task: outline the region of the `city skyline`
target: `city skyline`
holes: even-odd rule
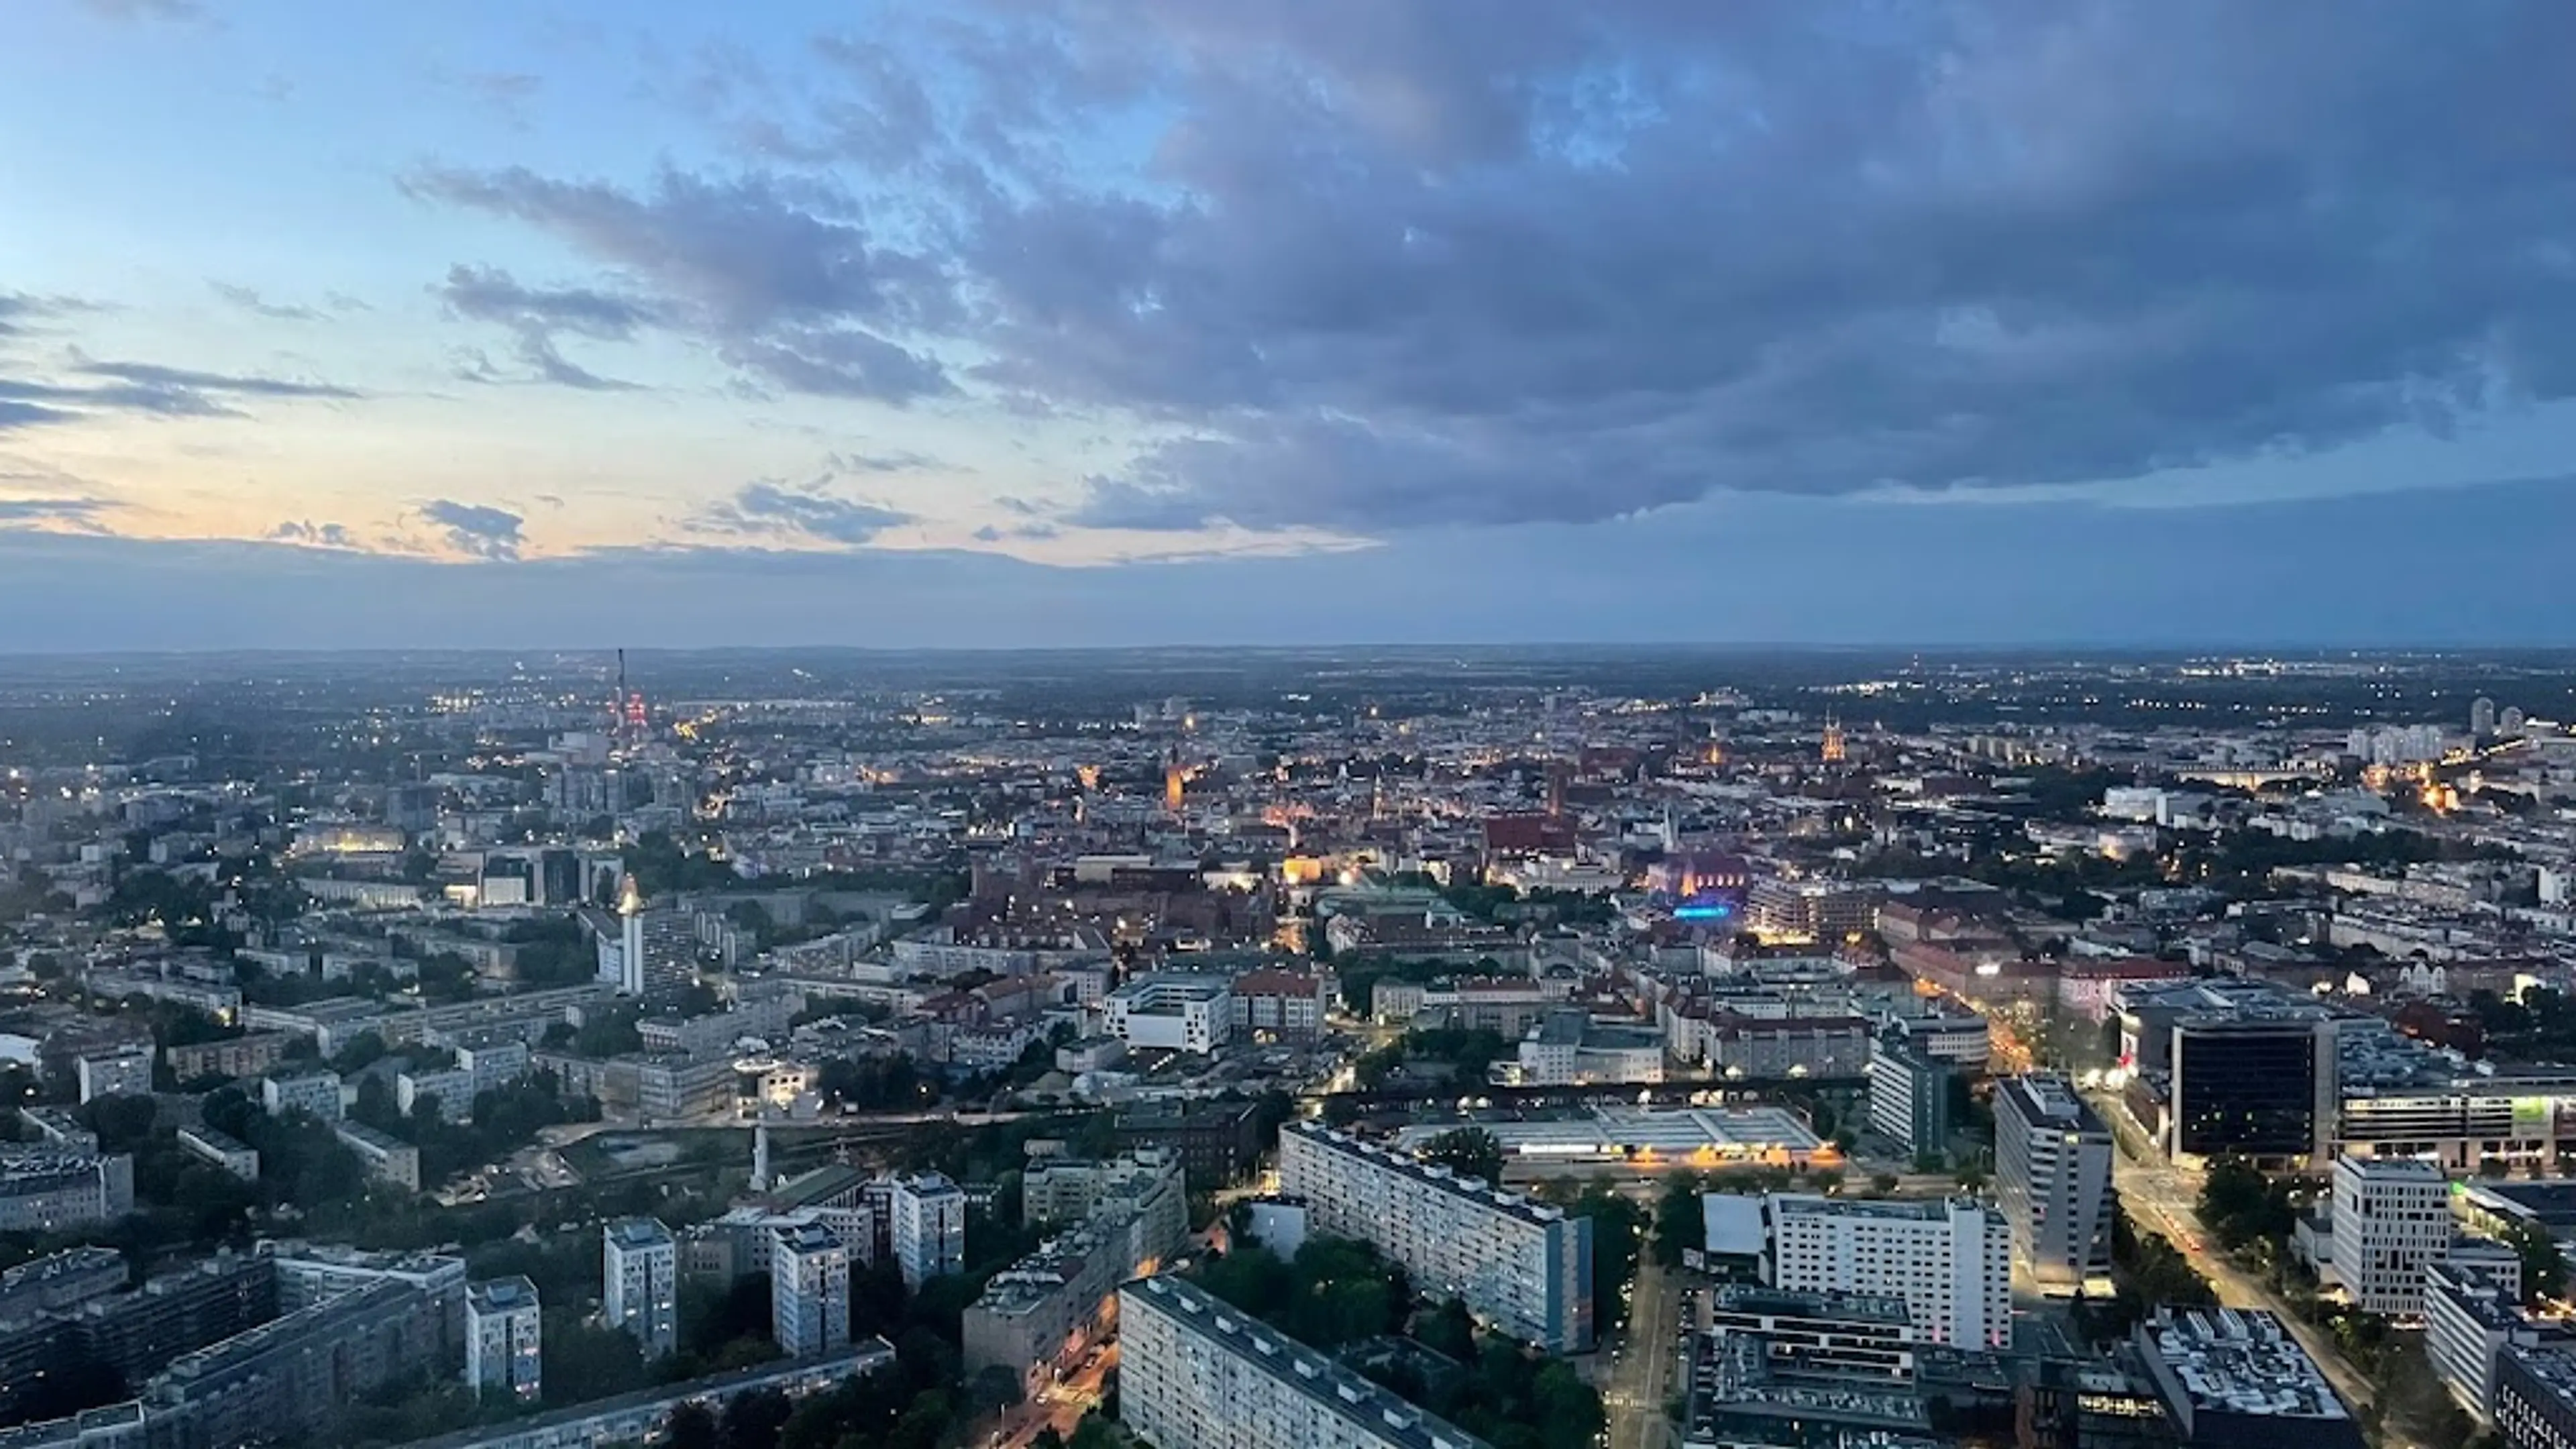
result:
[[[2349,14],[2333,7],[1927,5],[1847,12],[1648,3],[1463,26],[1451,5],[786,4],[747,18],[678,6],[468,5],[310,21],[286,0],[37,0],[0,65],[0,206],[40,223],[0,232],[0,650],[777,643],[918,646],[1567,641],[1990,644],[2532,644],[2576,641],[2555,544],[2576,522],[2567,484],[2576,194],[2550,144],[2576,117],[2552,70],[2576,18],[2541,4]]]

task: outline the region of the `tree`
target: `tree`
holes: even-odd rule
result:
[[[666,1424],[660,1442],[664,1449],[721,1449],[718,1423],[715,1415],[702,1403],[689,1400],[675,1409]]]
[[[774,1390],[740,1394],[727,1403],[722,1420],[722,1449],[778,1449],[783,1429],[796,1407],[785,1395]]]
[[[2507,1228],[2502,1240],[2522,1258],[2522,1283],[2526,1305],[2538,1306],[2542,1301],[2561,1297],[2567,1289],[2568,1271],[2564,1257],[2546,1229],[2534,1222],[2517,1220]]]
[[[969,1385],[972,1402],[978,1415],[996,1413],[1010,1408],[1021,1402],[1024,1396],[1020,1375],[1007,1365],[989,1365],[975,1374]]]
[[[1456,1128],[1442,1133],[1425,1143],[1420,1154],[1425,1160],[1448,1167],[1461,1176],[1480,1179],[1490,1184],[1499,1184],[1505,1156],[1499,1139],[1489,1130],[1473,1126]]]
[[[1696,1173],[1683,1173],[1668,1181],[1658,1201],[1654,1241],[1655,1260],[1664,1267],[1680,1267],[1685,1250],[1703,1245],[1706,1234],[1701,1181]]]

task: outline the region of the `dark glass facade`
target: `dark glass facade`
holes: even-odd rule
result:
[[[2175,1045],[2174,1113],[2179,1151],[2200,1156],[2295,1157],[2310,1154],[2315,1142],[2320,1039],[2312,1023],[2193,1024],[2178,1029]]]

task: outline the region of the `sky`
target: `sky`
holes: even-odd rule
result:
[[[314,0],[15,0],[0,27],[0,650],[789,644],[924,646],[1580,641],[2371,646],[2576,643],[2576,86],[2576,8],[2548,0],[1709,3],[1705,0],[763,0],[467,0],[351,7]]]

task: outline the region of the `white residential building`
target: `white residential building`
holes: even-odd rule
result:
[[[1486,1449],[1485,1442],[1397,1397],[1328,1356],[1291,1340],[1177,1277],[1162,1275],[1129,1282],[1119,1290],[1121,1421],[1152,1449]]]
[[[2363,1311],[2394,1317],[2414,1317],[2422,1312],[2423,1268],[2447,1255],[2453,1232],[2448,1181],[2440,1168],[2417,1160],[2341,1157],[2335,1164],[2332,1209],[2332,1265],[2336,1280]]]
[[[676,1347],[677,1249],[670,1229],[655,1219],[631,1218],[611,1223],[603,1234],[603,1306],[605,1321],[636,1336],[647,1359],[671,1353]]]
[[[1902,1298],[1923,1341],[1968,1349],[2000,1349],[2010,1345],[2011,1234],[2003,1214],[1988,1204],[1967,1198],[1922,1202],[1845,1200],[1804,1194],[1770,1194],[1762,1203],[1767,1241],[1765,1274],[1772,1286],[1803,1291],[1871,1294]]]
[[[2544,1338],[2544,1326],[2526,1317],[2520,1309],[2519,1259],[2506,1250],[2498,1255],[2508,1262],[2470,1261],[2469,1256],[2425,1265],[2422,1304],[2426,1325],[2425,1352],[2432,1369],[2457,1401],[2483,1425],[2494,1421],[2493,1395],[2498,1361],[2507,1346],[2535,1347]]]
[[[1317,1123],[1293,1123],[1282,1129],[1279,1153],[1280,1192],[1306,1201],[1313,1233],[1369,1241],[1430,1294],[1452,1295],[1502,1331],[1553,1352],[1583,1352],[1593,1345],[1591,1222]]]
[[[895,1179],[889,1196],[891,1248],[906,1287],[916,1289],[929,1279],[963,1271],[966,1202],[962,1191],[942,1174],[928,1173]]]
[[[1102,1001],[1106,1030],[1131,1050],[1160,1049],[1207,1055],[1228,1040],[1233,1022],[1233,1008],[1229,981],[1225,977],[1179,973],[1153,973],[1141,976],[1106,995]]]
[[[821,1357],[846,1350],[850,1334],[850,1252],[841,1239],[817,1221],[773,1228],[770,1258],[774,1336],[781,1349],[792,1358]]]
[[[466,1293],[466,1383],[478,1392],[504,1394],[523,1403],[534,1403],[541,1394],[541,1311],[536,1289],[525,1275],[469,1284]]]
[[[2011,1231],[2014,1255],[2029,1269],[2044,1293],[2106,1296],[2112,1291],[2112,1141],[2107,1127],[2061,1075],[2036,1073],[2000,1082],[1994,1095],[1997,1192]]]

